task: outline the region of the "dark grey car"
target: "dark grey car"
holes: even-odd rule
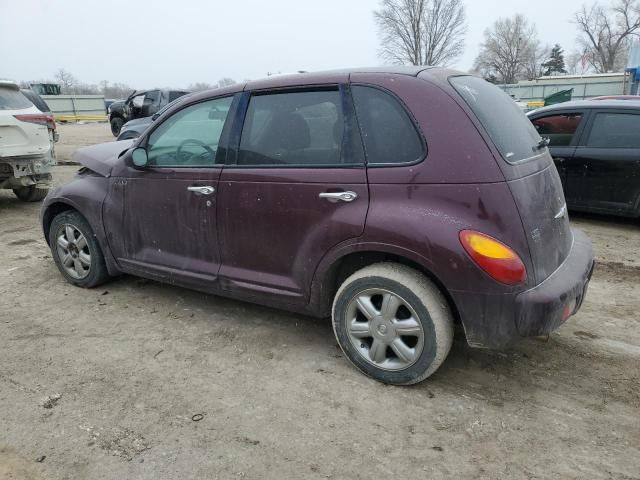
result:
[[[134,139],[138,137],[159,117],[179,99],[177,99],[163,107],[156,113],[150,117],[137,118],[127,122],[121,127],[120,132],[117,138],[117,141]],[[184,98],[190,94],[181,97],[179,98]]]

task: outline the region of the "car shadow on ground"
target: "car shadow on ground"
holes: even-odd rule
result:
[[[504,351],[477,349],[468,346],[461,327],[457,329],[453,346],[448,358],[434,375],[412,389],[413,396],[431,395],[437,392],[482,400],[491,405],[500,406],[512,401],[544,402],[544,395],[562,396],[580,401],[581,395],[599,393],[610,400],[628,395],[639,387],[639,378],[629,378],[624,382],[609,377],[611,367],[620,365],[628,359],[594,349],[592,343],[597,335],[579,331],[574,332],[571,326],[566,325],[548,338],[523,339]],[[250,351],[268,347],[277,350],[278,344],[252,334],[251,330],[272,331],[275,336],[287,335],[289,346],[304,348],[311,357],[327,359],[323,370],[334,369],[331,373],[344,379],[360,375],[349,363],[340,350],[334,338],[330,318],[320,319],[221,297],[196,292],[154,282],[126,276],[111,282],[106,288],[116,295],[118,290],[136,291],[145,298],[162,298],[163,302],[179,304],[199,313],[192,320],[202,323],[202,335],[216,335],[221,332],[234,342],[240,342]],[[384,388],[406,388],[384,386],[372,380],[366,380]],[[259,338],[261,344],[250,347]]]

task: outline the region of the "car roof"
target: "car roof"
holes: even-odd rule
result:
[[[553,112],[557,110],[578,109],[605,109],[609,108],[624,109],[640,109],[640,100],[613,100],[600,100],[596,101],[588,100],[578,100],[561,103],[539,108],[530,112],[530,115],[537,115],[541,113]]]
[[[213,93],[234,93],[246,90],[255,90],[304,85],[319,85],[346,82],[352,74],[382,74],[411,76],[416,77],[425,71],[460,75],[461,73],[441,67],[423,66],[413,66],[387,65],[376,67],[364,67],[345,69],[339,69],[311,72],[302,71],[298,73],[288,74],[276,74],[261,79],[251,80],[247,82],[198,92],[196,96],[198,100],[209,96]]]
[[[247,90],[273,89],[290,87],[347,83],[352,74],[380,74],[422,77],[427,73],[431,80],[441,81],[451,75],[470,75],[443,67],[423,66],[399,66],[387,65],[387,66],[340,69],[312,72],[304,72],[289,74],[277,74],[260,79],[252,80],[223,87],[219,87],[194,93],[185,102],[198,102],[216,96],[233,94]]]
[[[9,88],[16,90],[19,90],[19,86],[16,82],[9,80],[0,80],[0,87]]]
[[[348,81],[350,75],[360,73],[367,74],[386,74],[395,75],[418,76],[422,71],[433,69],[438,67],[422,66],[391,66],[387,66],[340,69],[312,72],[305,72],[286,75],[273,75],[265,78],[249,81],[246,85],[245,89],[252,90],[256,89],[286,87],[292,85],[309,84],[338,83],[344,81]]]

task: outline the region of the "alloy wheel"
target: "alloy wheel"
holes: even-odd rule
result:
[[[91,253],[86,238],[78,228],[70,224],[64,224],[58,231],[56,237],[56,246],[58,255],[61,263],[66,273],[73,278],[79,280],[86,278],[90,274],[91,260]]]
[[[353,346],[363,359],[381,369],[394,371],[408,368],[417,361],[423,351],[425,333],[421,322],[413,307],[400,296],[388,290],[382,289],[367,289],[356,294],[348,304],[345,320],[349,338]]]

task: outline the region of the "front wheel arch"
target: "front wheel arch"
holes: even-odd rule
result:
[[[49,236],[51,224],[54,218],[59,214],[65,211],[73,210],[77,212],[77,209],[70,205],[66,203],[62,202],[57,202],[48,206],[44,211],[42,217],[42,224],[43,232],[45,237],[45,241],[49,244]],[[78,213],[82,215],[79,211]]]

